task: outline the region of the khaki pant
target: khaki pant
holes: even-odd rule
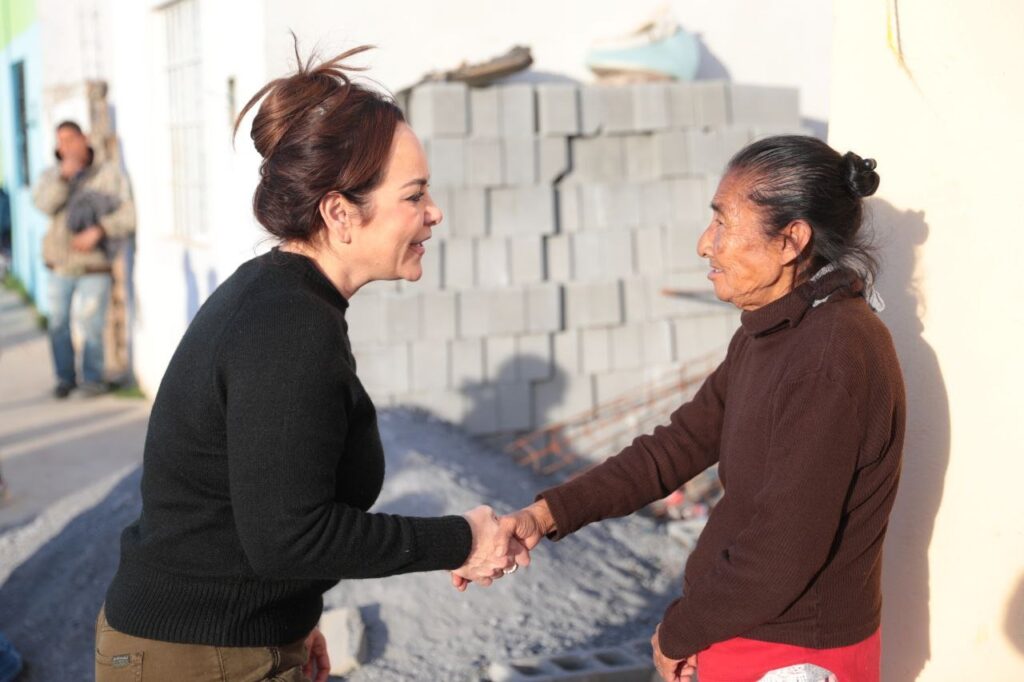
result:
[[[301,672],[308,655],[303,640],[281,647],[222,647],[164,642],[131,636],[117,631],[107,621],[102,608],[96,623],[95,682],[310,682]]]

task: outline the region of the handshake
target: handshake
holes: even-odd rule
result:
[[[555,529],[555,523],[546,501],[542,500],[511,514],[498,517],[490,506],[480,506],[464,514],[472,532],[472,547],[465,563],[459,568],[451,572],[452,586],[463,592],[471,582],[487,587],[495,580],[514,572],[521,566],[527,566],[531,562],[529,553],[543,537]]]

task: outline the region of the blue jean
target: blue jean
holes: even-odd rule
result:
[[[77,293],[79,320],[84,336],[82,360],[82,375],[85,383],[102,382],[104,378],[104,354],[103,335],[112,279],[108,273],[87,274],[80,276],[64,276],[51,273],[49,285],[50,313],[48,325],[55,370],[59,383],[76,384],[75,354],[72,342],[71,325],[72,301]]]

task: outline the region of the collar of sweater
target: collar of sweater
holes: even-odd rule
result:
[[[301,277],[321,296],[330,303],[343,312],[347,309],[349,302],[318,267],[313,260],[303,255],[292,252],[284,251],[275,245],[268,254],[269,262],[282,266]]]
[[[845,270],[835,270],[815,279],[806,281],[789,293],[774,301],[755,310],[745,311],[741,314],[741,324],[747,336],[756,337],[764,336],[783,329],[795,327],[801,322],[807,311],[814,307],[814,303],[823,299],[833,300],[860,295],[863,289],[863,283],[859,277]]]

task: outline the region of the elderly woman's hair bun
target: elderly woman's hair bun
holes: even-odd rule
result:
[[[874,194],[878,187],[880,180],[879,176],[875,171],[877,164],[873,158],[864,159],[849,150],[843,157],[845,179],[852,192],[859,197],[868,197]]]

